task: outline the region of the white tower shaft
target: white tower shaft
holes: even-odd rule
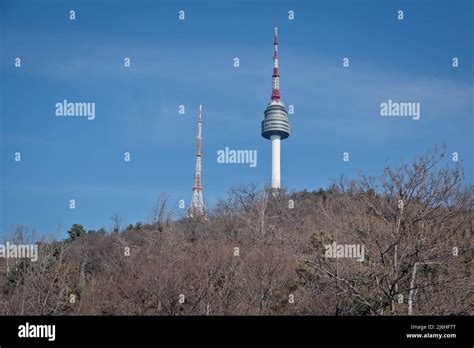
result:
[[[280,166],[280,153],[281,137],[278,135],[273,135],[272,137],[271,135],[272,157],[272,168],[271,183],[271,187],[275,189],[280,189],[281,185]]]

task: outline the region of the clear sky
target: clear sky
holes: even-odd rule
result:
[[[189,205],[193,183],[198,104],[203,104],[203,182],[205,203],[211,207],[233,186],[254,183],[262,186],[270,181],[270,142],[260,136],[260,124],[271,93],[273,26],[276,17],[279,25],[281,92],[283,103],[295,105],[295,113],[290,116],[291,136],[282,142],[282,183],[291,190],[325,188],[341,174],[356,178],[360,174],[380,175],[385,165],[408,161],[436,145],[446,144],[448,153],[459,152],[468,183],[473,181],[473,1],[381,1],[217,1],[44,1],[0,0],[0,79],[1,153],[0,235],[9,233],[14,225],[24,224],[44,235],[55,234],[59,224],[62,237],[73,223],[82,223],[86,229],[109,228],[113,213],[121,214],[126,224],[146,220],[148,212],[160,193],[165,192],[175,201],[182,199]],[[94,102],[97,106],[95,120],[55,116],[55,104],[64,100],[75,102]],[[389,101],[420,102],[421,119],[380,117],[380,104]],[[257,166],[217,163],[217,151],[225,148],[258,150]],[[123,67],[124,57],[131,57],[131,68]],[[459,57],[459,68],[452,68],[452,57]],[[76,199],[76,210],[69,209],[69,199]],[[341,66],[344,56],[350,59],[348,69]],[[178,20],[178,12],[185,9],[185,21]],[[69,20],[69,10],[76,10],[76,20]],[[131,152],[131,162],[124,162],[125,151]],[[349,163],[342,160],[344,151],[350,152]],[[404,21],[397,20],[397,12],[404,10]],[[15,68],[15,57],[21,57],[21,68]],[[178,113],[179,104],[185,105],[185,116]],[[289,10],[294,10],[295,20],[288,20]],[[240,67],[234,68],[234,57],[240,58]],[[15,152],[21,152],[21,162],[15,162]]]

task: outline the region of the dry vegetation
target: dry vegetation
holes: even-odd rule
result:
[[[354,181],[342,179],[328,189],[311,192],[281,193],[275,196],[254,187],[233,188],[226,199],[221,201],[206,219],[178,218],[179,209],[171,206],[166,196],[161,197],[152,212],[150,223],[123,226],[119,216],[113,217],[114,225],[111,231],[84,231],[80,224],[72,227],[66,240],[39,244],[39,261],[0,259],[0,312],[6,315],[104,315],[291,315],[295,314],[332,315],[448,315],[466,315],[472,312],[472,259],[471,238],[473,227],[473,187],[463,185],[460,167],[441,168],[442,153],[433,151],[396,170],[387,167],[380,179],[364,178]],[[334,241],[340,244],[359,244],[365,246],[365,261],[324,257],[325,245]],[[25,241],[26,230],[19,226],[10,241]],[[458,256],[453,255],[453,247],[458,248]]]

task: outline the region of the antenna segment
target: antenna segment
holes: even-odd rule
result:
[[[194,180],[193,193],[191,203],[188,212],[188,217],[205,216],[203,197],[202,193],[201,176],[201,147],[202,117],[202,105],[199,106],[198,123],[198,131],[196,139],[196,156],[195,173]]]

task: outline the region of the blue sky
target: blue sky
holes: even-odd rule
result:
[[[203,181],[205,202],[210,207],[233,186],[253,183],[264,186],[270,178],[270,142],[260,136],[260,125],[271,91],[273,25],[276,16],[279,25],[281,90],[283,103],[295,105],[295,114],[290,116],[292,135],[282,142],[282,182],[290,190],[326,188],[340,173],[353,178],[361,174],[380,175],[385,165],[408,161],[436,145],[446,144],[448,153],[459,152],[467,182],[473,182],[473,66],[472,1],[227,1],[25,1],[0,0],[1,54],[0,80],[1,150],[0,234],[9,234],[13,226],[24,223],[43,235],[64,234],[73,223],[81,223],[88,229],[111,226],[110,216],[119,213],[126,224],[147,220],[148,212],[162,191],[169,194],[173,202],[182,199],[189,205],[193,181],[197,107],[203,104]],[[389,100],[421,103],[421,118],[417,121],[407,118],[384,118],[379,115],[380,103]],[[55,103],[65,100],[76,102],[96,102],[96,119],[55,117]],[[258,150],[258,166],[217,164],[217,150],[226,148]],[[22,57],[22,68],[14,68],[14,57]],[[123,68],[123,57],[131,57],[131,68]],[[350,57],[350,68],[342,68],[342,57]],[[459,57],[460,68],[451,68],[452,57]],[[182,8],[186,13],[186,21],[178,21],[178,12]],[[404,10],[405,21],[397,21],[398,9]],[[350,153],[350,162],[341,161],[344,150]],[[233,57],[240,57],[240,68],[233,68]],[[69,21],[70,9],[76,10],[76,21]],[[180,103],[186,106],[186,115],[177,113]],[[69,199],[76,199],[76,210],[69,209]],[[17,151],[23,155],[20,164],[13,160]],[[123,154],[131,152],[131,162],[123,162]],[[288,10],[295,10],[295,20],[288,20]]]

